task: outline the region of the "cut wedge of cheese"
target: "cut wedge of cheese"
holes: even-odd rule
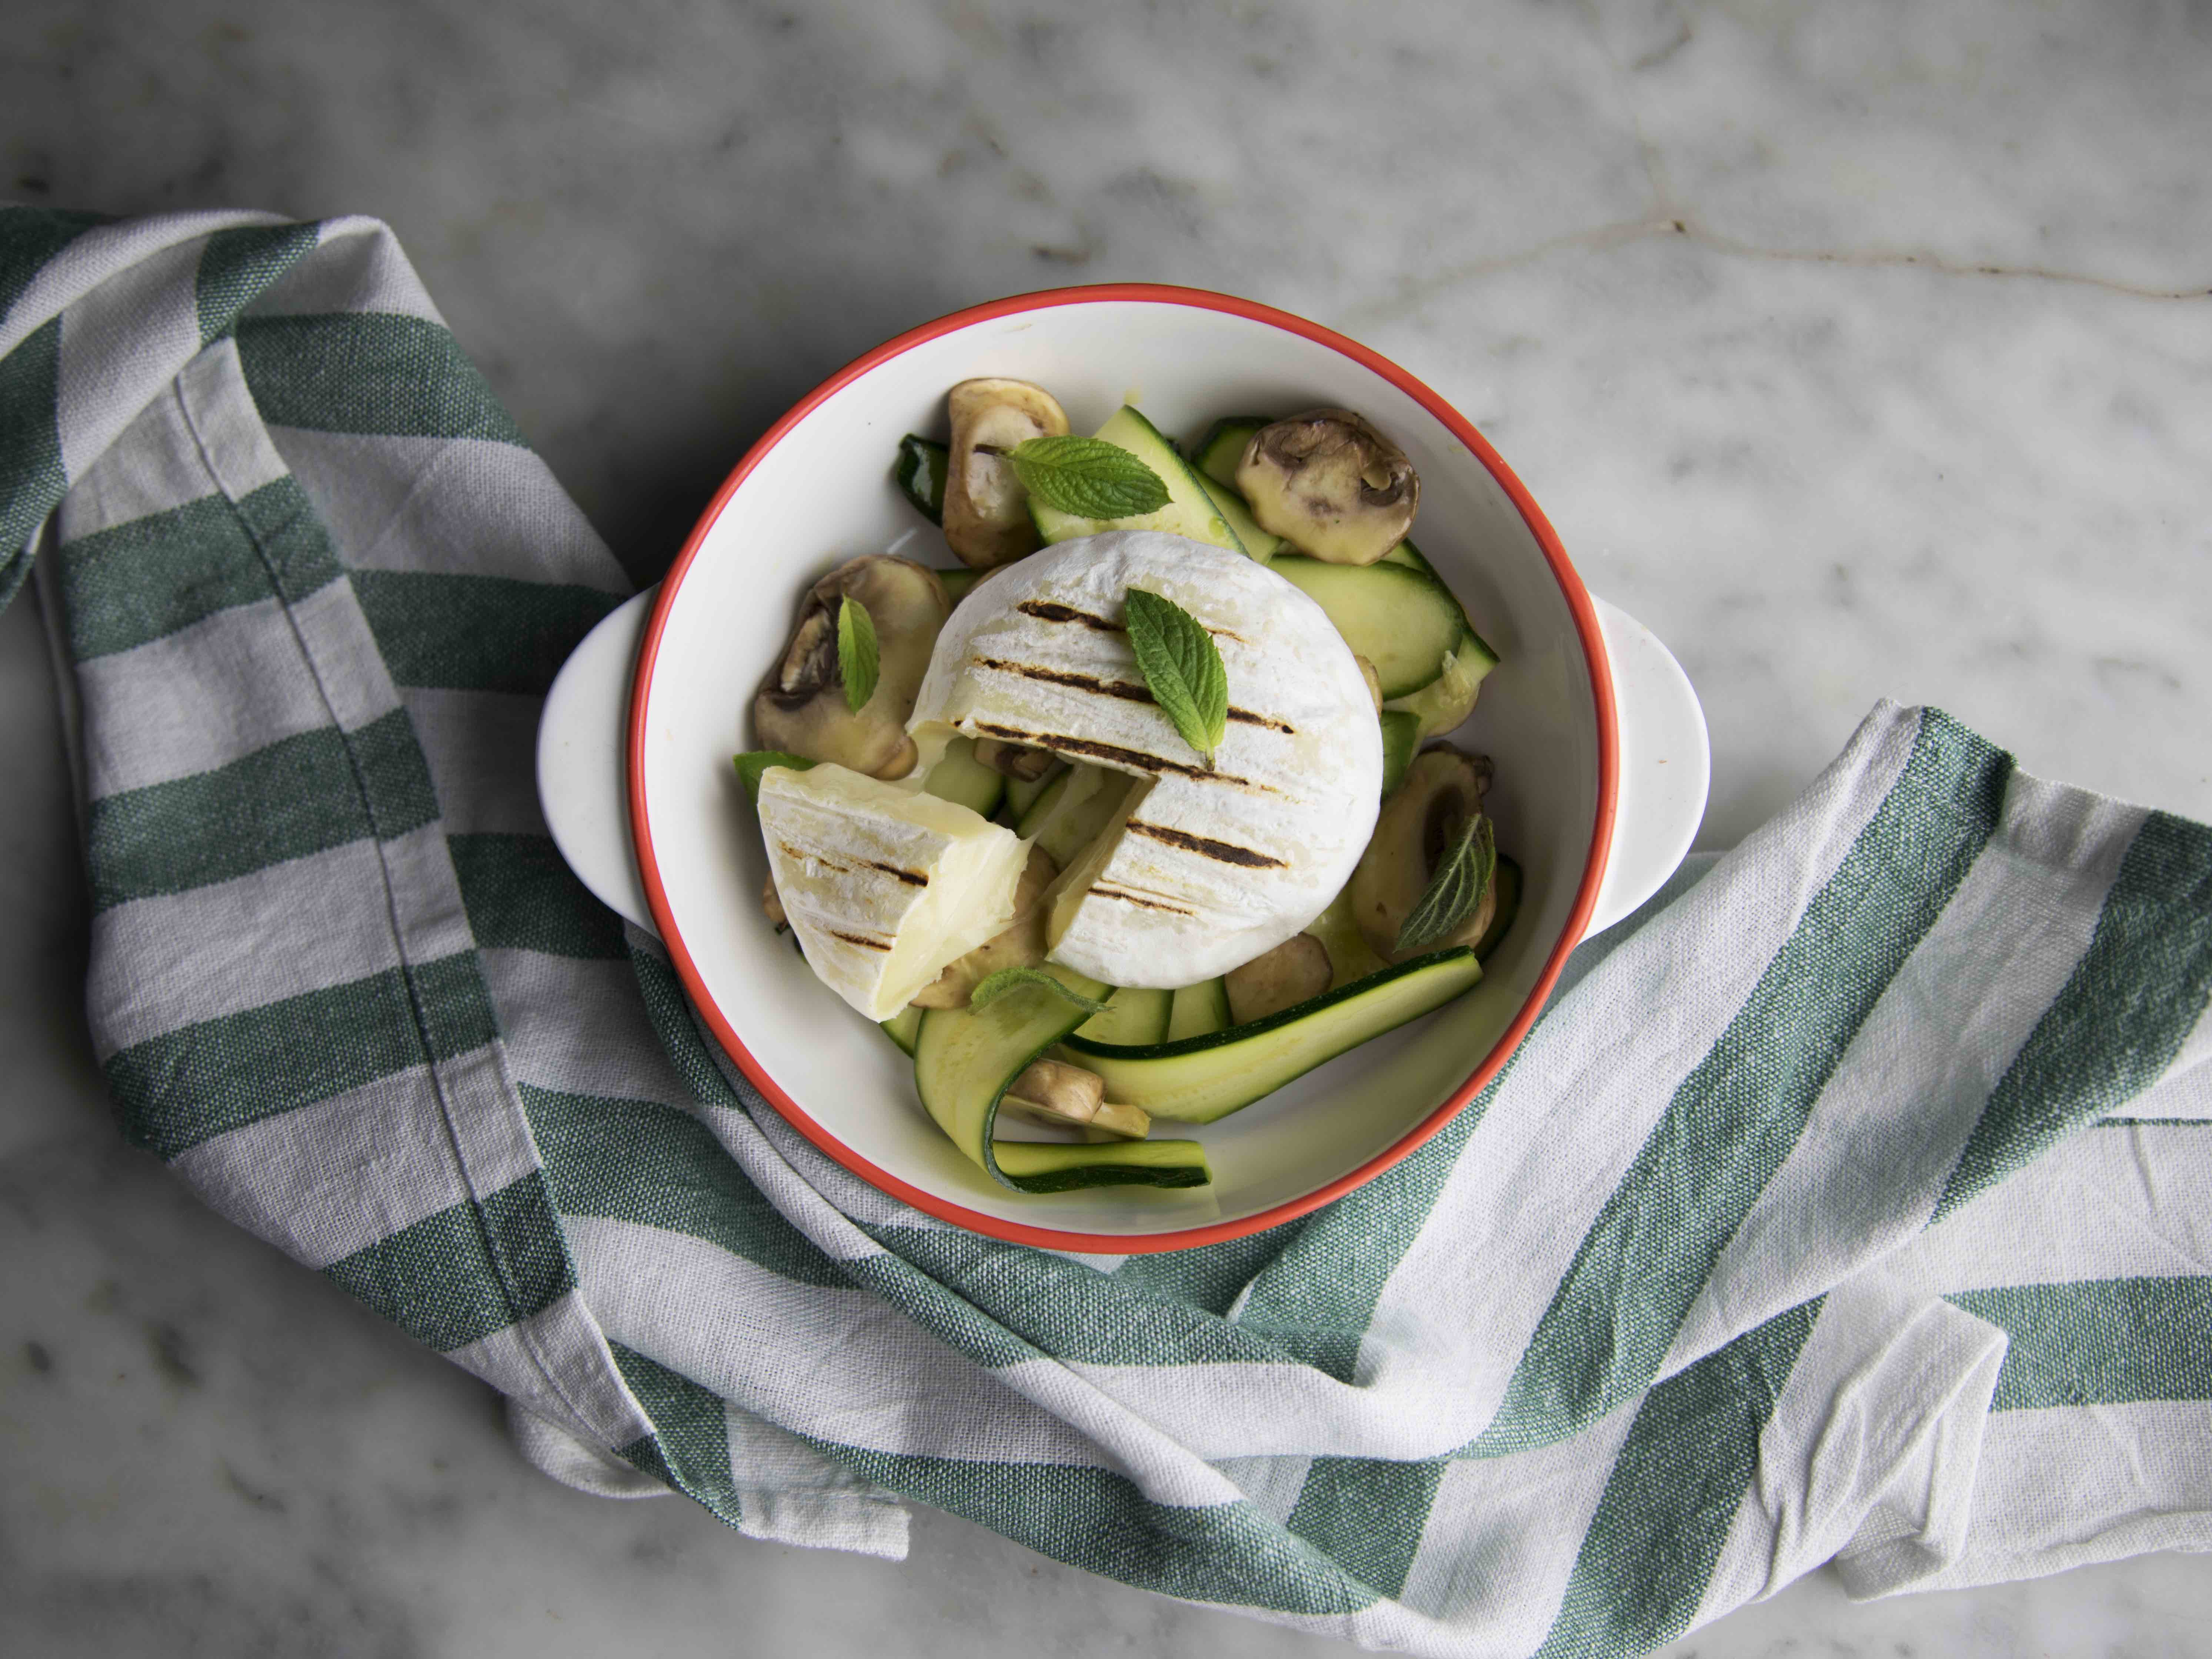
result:
[[[872,1021],[889,1020],[953,961],[1000,932],[1012,918],[1016,890],[1029,848],[1020,838],[963,805],[827,763],[804,772],[774,767],[762,775],[757,810],[775,891],[809,964],[823,983]]]
[[[1171,988],[1214,978],[1300,932],[1340,890],[1364,848],[1376,818],[1382,769],[1381,736],[1364,680],[1350,649],[1317,604],[1282,577],[1237,553],[1158,532],[1123,530],[1061,543],[1000,571],[955,611],[939,636],[909,727],[926,758],[956,733],[1000,738],[1150,781],[1063,877],[1051,896],[1053,961],[1117,986]],[[1211,770],[1152,699],[1123,629],[1124,595],[1132,586],[1162,593],[1196,617],[1212,633],[1226,669],[1231,714]]]

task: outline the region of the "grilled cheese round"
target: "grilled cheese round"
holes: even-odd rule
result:
[[[957,606],[939,636],[909,726],[926,763],[956,732],[1044,749],[1066,759],[1127,774],[1137,781],[1099,838],[1069,866],[1049,899],[1052,960],[1113,985],[1174,988],[1214,978],[1302,931],[1344,886],[1367,842],[1376,817],[1382,763],[1380,731],[1364,678],[1353,654],[1318,605],[1290,582],[1238,553],[1158,532],[1121,530],[1059,544],[994,574]],[[1227,731],[1211,765],[1188,744],[1148,690],[1123,626],[1124,595],[1133,586],[1161,594],[1194,617],[1213,638],[1228,674]]]

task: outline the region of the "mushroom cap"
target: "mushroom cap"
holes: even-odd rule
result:
[[[807,592],[786,651],[756,693],[753,712],[757,744],[884,778],[900,778],[913,768],[917,750],[904,729],[939,631],[951,607],[937,574],[910,561],[884,554],[850,560],[823,576]],[[876,629],[879,655],[878,686],[868,702],[856,712],[848,707],[836,643],[839,603],[848,595],[866,607]]]
[[[1301,553],[1330,562],[1361,565],[1376,562],[1407,536],[1414,520],[1419,505],[1419,477],[1405,453],[1363,417],[1350,410],[1323,407],[1262,427],[1248,442],[1238,466],[1236,483],[1260,527],[1289,541]]]

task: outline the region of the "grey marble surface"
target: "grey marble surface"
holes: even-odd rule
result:
[[[653,574],[748,440],[822,374],[888,334],[975,299],[1067,282],[1146,277],[1242,291],[1342,327],[1415,369],[1473,416],[1536,492],[1589,581],[1670,641],[1703,695],[1714,732],[1714,791],[1702,843],[1727,846],[1795,793],[1878,696],[1938,702],[2050,775],[2212,817],[2212,15],[2201,3],[1376,5],[783,4],[14,3],[0,46],[0,195],[125,213],[207,204],[380,215],[395,225],[468,349],[634,572]],[[85,909],[39,625],[27,602],[0,619],[0,1652],[81,1654],[1256,1653],[1343,1650],[1086,1578],[944,1516],[922,1516],[902,1566],[750,1543],[678,1499],[614,1505],[547,1483],[509,1451],[488,1394],[211,1214],[113,1135],[79,1014]],[[2153,1557],[2033,1583],[1855,1607],[1819,1577],[1686,1640],[1681,1655],[2145,1655],[2212,1652],[2212,1577],[2189,1558]]]

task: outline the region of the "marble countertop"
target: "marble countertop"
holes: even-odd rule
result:
[[[1415,369],[1477,421],[1543,502],[1588,580],[1669,641],[1702,694],[1713,731],[1713,796],[1700,844],[1726,847],[1796,793],[1879,696],[1940,703],[2048,775],[2212,818],[2212,44],[2202,5],[1732,4],[1214,3],[1149,9],[996,3],[286,5],[273,0],[15,0],[0,70],[0,196],[125,213],[215,204],[387,218],[501,398],[636,575],[651,578],[746,442],[823,374],[890,333],[979,298],[1071,282],[1151,278],[1247,293],[1341,328]],[[113,1132],[79,1010],[88,922],[39,620],[27,599],[0,619],[0,1650],[31,1655],[795,1653],[1276,1655],[1349,1650],[1087,1578],[946,1516],[922,1515],[902,1566],[750,1542],[677,1498],[617,1505],[552,1485],[511,1451],[487,1391],[196,1203]],[[2205,1648],[2212,1577],[2171,1555],[1976,1591],[1855,1606],[1819,1575],[1678,1644],[1676,1655],[2179,1655]]]

